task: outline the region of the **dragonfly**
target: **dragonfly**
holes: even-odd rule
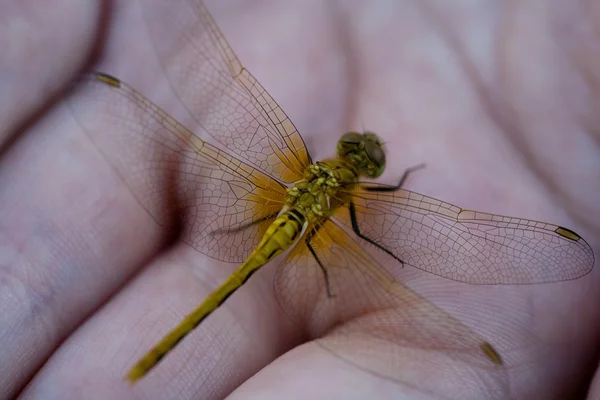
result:
[[[126,377],[132,384],[144,376],[263,266],[282,254],[274,279],[274,291],[280,304],[293,321],[314,326],[335,326],[318,343],[343,360],[384,378],[401,381],[407,367],[400,362],[402,355],[414,348],[437,353],[455,364],[497,373],[505,364],[498,350],[474,330],[406,286],[394,276],[394,269],[410,266],[447,279],[477,285],[514,285],[565,281],[582,277],[594,267],[594,254],[585,240],[571,229],[548,223],[469,210],[402,188],[409,174],[420,166],[405,170],[395,186],[374,182],[386,168],[386,148],[380,136],[370,132],[349,132],[341,135],[334,157],[314,162],[303,139],[285,112],[241,63],[201,1],[185,0],[185,10],[176,22],[185,33],[186,61],[163,65],[172,88],[193,117],[194,128],[190,130],[122,80],[102,72],[87,74],[77,89],[88,101],[72,101],[76,118],[100,149],[104,140],[118,140],[124,152],[103,153],[142,206],[162,226],[174,218],[164,209],[165,199],[177,199],[179,215],[183,215],[180,237],[197,251],[216,260],[240,264],[236,271],[128,371]],[[377,344],[371,347],[347,345],[359,337]],[[164,2],[166,15],[174,2]]]

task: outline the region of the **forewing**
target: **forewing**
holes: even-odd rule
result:
[[[308,328],[312,336],[323,336],[316,341],[329,351],[345,361],[378,376],[393,380],[445,398],[450,394],[444,390],[450,382],[459,392],[451,394],[457,398],[506,398],[506,372],[500,358],[491,345],[461,322],[395,280],[341,228],[329,219],[318,231],[311,244],[327,272],[331,294],[327,292],[325,275],[306,246],[301,242],[291,251],[277,271],[275,279],[275,292],[284,311],[300,325]],[[435,371],[435,377],[428,375]]]
[[[311,162],[302,138],[291,121],[270,95],[242,65],[201,1],[197,0],[147,0],[144,4],[148,26],[152,36],[157,54],[174,91],[187,109],[191,117],[211,135],[230,150],[264,172],[284,182],[291,183],[301,179],[304,170]],[[165,25],[169,30],[167,35],[164,30]]]
[[[594,265],[593,252],[585,240],[570,230],[548,223],[485,213],[464,209],[427,196],[405,190],[398,190],[394,192],[376,192],[361,189],[352,193],[357,212],[357,222],[361,233],[388,249],[405,263],[425,271],[454,280],[475,284],[525,284],[571,280],[587,274]],[[351,227],[348,208],[342,208],[334,215],[347,226]]]
[[[231,262],[243,262],[251,252],[268,226],[268,217],[276,214],[281,209],[285,188],[271,178],[256,169],[200,139],[131,87],[107,75],[92,74],[84,77],[69,103],[75,117],[92,141],[128,186],[139,202],[160,225],[171,226],[175,218],[183,217],[181,236],[183,240],[201,252],[216,259]]]

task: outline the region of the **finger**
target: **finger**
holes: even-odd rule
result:
[[[0,149],[9,136],[37,112],[64,87],[89,55],[98,26],[98,20],[101,13],[101,2],[96,1],[74,2],[62,0],[32,1],[25,3],[18,1],[1,2],[0,7],[0,119],[2,125],[0,132]]]
[[[0,393],[14,394],[79,323],[121,286],[162,244],[164,237],[156,224],[140,206],[74,120],[66,108],[56,108],[9,149],[0,162],[0,294],[0,336],[5,350],[0,355]]]
[[[3,189],[0,195],[0,237],[2,260],[0,272],[0,303],[3,309],[0,318],[0,335],[6,348],[0,357],[0,391],[10,397],[17,392],[53,351],[81,321],[109,297],[161,243],[156,225],[138,204],[90,142],[65,109],[58,109],[41,121],[24,137],[7,151],[0,165],[0,183]],[[57,65],[46,68],[56,82],[62,77]],[[26,113],[11,120],[7,126],[18,124]],[[23,110],[34,108],[36,103],[30,102]],[[34,71],[42,62],[30,63]],[[18,88],[23,82],[15,81],[11,87]],[[35,88],[33,84],[22,92],[27,93]],[[13,115],[10,108],[5,114]]]
[[[411,387],[373,375],[340,360],[314,343],[309,343],[286,354],[247,381],[228,397],[229,400],[246,399],[250,398],[271,399],[305,398],[318,399],[340,398],[347,399],[411,399],[418,398],[420,394],[425,398],[431,398],[431,393],[424,393],[416,387]],[[406,358],[405,362],[410,364],[413,360]],[[446,392],[449,398],[451,392]]]
[[[272,267],[266,267],[256,274],[160,361],[154,369],[131,388],[124,378],[128,369],[228,276],[235,266],[219,265],[185,245],[177,246],[146,269],[74,334],[51,358],[24,393],[27,398],[46,398],[51,391],[61,398],[71,398],[85,381],[86,390],[102,398],[119,392],[119,399],[132,397],[150,399],[176,398],[181,399],[222,398],[292,345],[294,335],[285,328],[288,327],[270,290],[272,279]]]
[[[598,370],[596,370],[596,371],[589,388],[588,389],[588,399],[595,399],[600,398],[600,375]]]

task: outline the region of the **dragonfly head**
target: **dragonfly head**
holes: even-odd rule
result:
[[[344,134],[338,142],[337,147],[338,156],[352,164],[358,170],[360,174],[372,178],[377,178],[382,174],[385,168],[385,151],[383,143],[376,134],[368,132],[363,133],[353,132],[349,132]]]

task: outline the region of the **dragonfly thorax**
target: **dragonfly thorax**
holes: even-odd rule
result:
[[[358,172],[350,165],[346,161],[339,159],[334,159],[315,163],[306,168],[303,179],[297,182],[287,190],[286,205],[292,207],[303,213],[309,221],[330,217],[334,208],[340,204],[342,197],[339,192],[343,186],[345,192],[350,189],[358,179]]]

